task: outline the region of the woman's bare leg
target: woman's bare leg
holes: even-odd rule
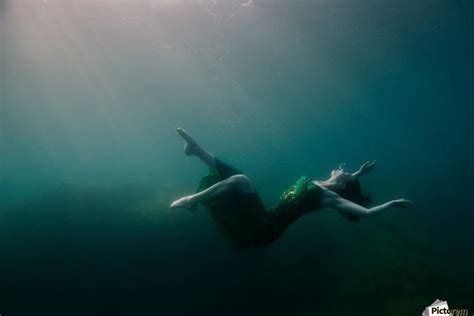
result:
[[[178,134],[185,140],[184,153],[189,156],[194,156],[198,158],[206,164],[212,170],[218,174],[216,163],[215,156],[200,146],[188,132],[182,128],[178,127],[177,130]]]
[[[250,180],[247,176],[240,174],[234,175],[211,186],[207,189],[193,195],[186,196],[179,199],[173,202],[170,206],[172,208],[186,208],[192,211],[195,211],[197,203],[211,201],[216,198],[230,190],[236,190],[240,192],[255,193],[256,191]]]

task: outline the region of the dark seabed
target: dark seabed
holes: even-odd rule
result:
[[[473,178],[473,140],[474,6],[472,1],[330,1],[278,0],[272,1],[150,0],[146,1],[76,0],[0,0],[0,316],[43,315],[418,315],[437,298],[447,300],[451,308],[466,308],[474,314]],[[367,159],[378,159],[376,171],[360,180],[376,204],[404,196],[414,201],[416,208],[391,211],[353,224],[334,211],[325,210],[308,215],[296,222],[277,242],[265,248],[236,252],[219,235],[207,211],[170,210],[168,206],[176,197],[192,193],[206,168],[198,161],[182,154],[183,143],[174,130],[178,125],[186,128],[216,155],[244,170],[254,182],[267,206],[275,204],[280,193],[304,174],[321,180],[340,164],[354,170]]]

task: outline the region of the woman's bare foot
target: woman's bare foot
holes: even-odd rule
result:
[[[174,209],[177,208],[184,208],[188,210],[193,212],[196,211],[197,205],[196,203],[193,203],[189,201],[189,196],[185,196],[171,203],[170,208]]]
[[[184,153],[189,156],[193,156],[196,155],[201,148],[187,131],[182,128],[179,127],[176,129],[179,135],[185,140]]]

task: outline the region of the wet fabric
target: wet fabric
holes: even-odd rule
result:
[[[277,231],[281,233],[291,224],[304,214],[315,211],[320,207],[322,194],[322,190],[318,185],[314,184],[309,177],[303,176],[291,187],[289,189],[282,193],[276,206],[272,208],[268,211],[268,216],[272,219]]]
[[[243,249],[253,246],[264,246],[276,240],[288,226],[304,214],[318,209],[320,205],[322,190],[307,177],[301,177],[295,184],[281,195],[276,206],[267,211],[258,193],[250,193],[235,191],[228,191],[218,198],[210,202],[203,203],[209,210],[211,216],[218,228],[235,249]],[[216,158],[217,172],[211,170],[200,180],[197,191],[201,191],[233,175],[244,173]]]

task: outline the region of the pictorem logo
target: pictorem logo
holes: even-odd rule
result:
[[[437,315],[444,316],[468,316],[469,314],[468,310],[466,309],[455,309],[449,308],[447,301],[441,301],[443,300],[436,299],[430,306],[426,307],[423,313],[422,312],[422,316],[439,316]]]

